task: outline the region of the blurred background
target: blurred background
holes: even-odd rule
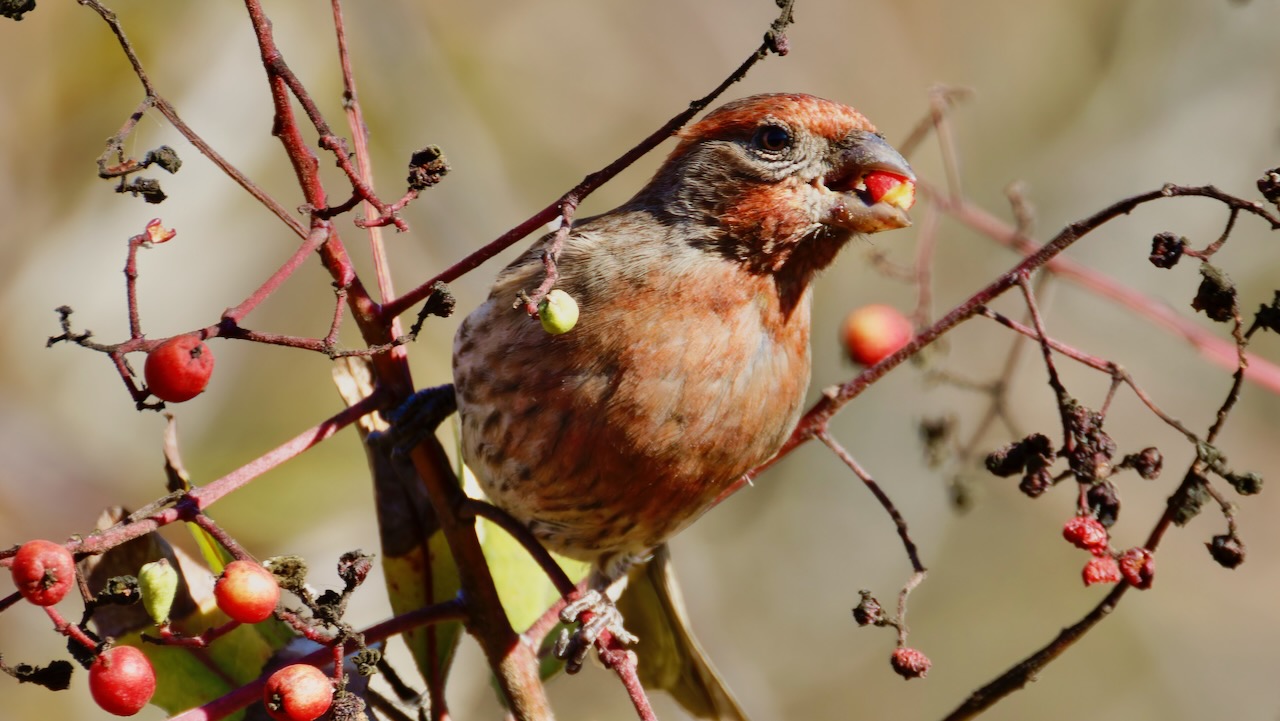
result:
[[[755,719],[935,718],[1088,611],[1106,591],[1079,583],[1086,556],[1059,538],[1075,497],[1065,486],[1031,503],[1008,481],[966,469],[969,510],[954,509],[948,488],[957,468],[928,469],[916,433],[922,418],[954,416],[965,439],[986,407],[983,395],[927,381],[918,366],[896,370],[837,417],[833,431],[899,504],[931,574],[911,599],[911,642],[935,661],[927,680],[904,683],[887,667],[893,633],[855,627],[848,612],[864,587],[889,604],[910,571],[888,517],[834,456],[810,443],[678,538],[672,546],[694,625],[726,679]],[[96,176],[95,159],[143,95],[105,24],[86,7],[46,1],[19,23],[0,21],[0,304],[7,309],[0,346],[0,545],[89,531],[102,506],[139,506],[162,493],[161,415],[137,412],[105,357],[45,340],[58,332],[54,307],[72,305],[74,325],[109,343],[128,336],[122,275],[127,240],[155,216],[179,231],[176,240],[140,255],[143,330],[154,338],[208,325],[260,283],[298,241],[150,112],[126,146],[135,156],[168,142],[186,162],[179,174],[159,177],[171,199],[157,207],[120,195]],[[1280,164],[1279,6],[1270,0],[1079,0],[1064,2],[802,0],[790,33],[792,54],[763,63],[725,97],[780,90],[809,92],[858,106],[896,143],[927,113],[929,90],[941,82],[975,91],[953,118],[964,193],[999,217],[1011,218],[1004,187],[1023,180],[1042,238],[1114,201],[1167,183],[1210,184],[1251,199],[1262,171]],[[443,147],[454,171],[404,213],[412,232],[387,237],[400,289],[415,285],[533,213],[710,89],[753,50],[777,9],[768,0],[443,2],[384,1],[347,7],[347,26],[383,197],[398,197],[409,152],[431,143]],[[1202,545],[1225,526],[1212,510],[1164,539],[1154,590],[1128,594],[1116,613],[1026,688],[987,713],[989,719],[1274,719],[1280,716],[1280,630],[1275,609],[1280,580],[1280,498],[1271,487],[1239,508],[1249,561],[1231,573],[1214,564]],[[197,132],[291,209],[302,202],[277,141],[253,35],[234,3],[113,2],[157,87]],[[217,371],[207,394],[174,407],[186,461],[198,484],[215,479],[339,409],[324,356],[216,340]],[[317,586],[338,586],[332,563],[343,550],[377,547],[369,481],[356,438],[349,431],[218,503],[212,514],[260,557],[293,552],[310,558]],[[1170,414],[1202,434],[1230,385],[1229,374],[1151,323],[1060,280],[1047,292],[1046,321],[1056,338],[1123,365]],[[1168,229],[1202,247],[1223,231],[1223,207],[1194,198],[1150,204],[1077,245],[1070,256],[1187,314],[1199,277],[1190,261],[1164,272],[1146,262],[1151,234]],[[813,393],[854,374],[836,339],[843,314],[870,301],[912,310],[915,292],[869,267],[872,251],[910,263],[918,228],[856,242],[816,287]],[[1193,455],[1188,447],[1122,390],[1107,421],[1122,454],[1155,444],[1165,452],[1165,475],[1153,484],[1122,475],[1117,547],[1141,544]],[[340,79],[326,4],[268,3],[284,55],[342,133]],[[941,314],[1013,264],[1015,256],[944,216],[938,234],[935,312]],[[1248,383],[1220,444],[1233,467],[1280,479],[1280,397]],[[244,323],[261,331],[323,336],[332,306],[330,280],[314,262]],[[1269,301],[1280,277],[1280,249],[1261,223],[1245,216],[1217,262],[1239,283],[1244,310]],[[1011,336],[975,320],[929,355],[930,366],[980,382],[998,378]],[[459,317],[431,322],[410,353],[419,386],[447,383],[450,340],[458,318],[481,300],[501,259],[456,282]],[[550,684],[559,719],[632,718],[623,689],[602,670]],[[78,676],[71,694],[3,681],[3,719],[100,718]],[[0,649],[7,662],[44,663],[65,654],[40,613],[20,605],[0,615]],[[1025,359],[1012,378],[1012,414],[1021,432],[1060,433],[1042,365]],[[466,641],[451,688],[456,718],[499,718],[477,649]],[[586,214],[627,199],[660,161],[660,150],[589,199]],[[389,614],[378,577],[369,581],[348,618],[365,625]],[[1061,363],[1069,390],[1096,408],[1108,379]],[[943,182],[938,146],[929,142],[912,159],[922,179]],[[368,252],[348,215],[339,226],[366,274]],[[1280,339],[1260,333],[1254,352],[1280,363]],[[666,697],[656,699],[662,719],[685,718]],[[999,428],[980,447],[991,449],[1011,439]]]

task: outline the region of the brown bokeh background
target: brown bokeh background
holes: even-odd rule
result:
[[[936,662],[927,680],[904,683],[887,668],[892,633],[855,628],[848,613],[862,587],[889,601],[909,571],[890,522],[856,480],[825,450],[807,446],[680,537],[673,546],[695,626],[725,676],[756,719],[939,718],[974,689],[1075,621],[1104,594],[1078,582],[1085,556],[1058,538],[1074,500],[1066,486],[1033,503],[1007,482],[968,472],[975,503],[965,514],[950,508],[945,476],[925,468],[915,431],[920,418],[954,414],[966,435],[983,408],[981,395],[926,382],[918,367],[900,367],[836,419],[835,434],[880,480],[907,518],[932,574],[912,599],[912,641]],[[127,333],[122,276],[126,239],[156,215],[180,232],[175,242],[141,254],[141,317],[153,338],[212,323],[287,256],[297,241],[151,113],[128,142],[132,154],[169,142],[187,163],[176,176],[161,178],[171,199],[159,207],[120,197],[95,176],[94,158],[142,97],[105,25],[87,8],[45,0],[22,23],[0,22],[0,291],[6,311],[0,342],[0,544],[86,531],[105,504],[140,505],[161,493],[160,415],[136,412],[106,359],[68,346],[45,350],[59,304],[74,306],[76,326],[113,341]],[[1254,199],[1254,179],[1280,162],[1279,7],[1269,0],[1088,0],[1045,3],[815,0],[799,3],[790,56],[765,62],[728,96],[779,90],[805,91],[855,104],[898,142],[924,113],[936,82],[971,87],[976,95],[954,117],[965,193],[1006,219],[1005,185],[1025,180],[1041,238],[1117,199],[1169,183],[1210,184]],[[349,4],[348,25],[381,188],[395,197],[409,151],[432,142],[443,146],[455,170],[405,213],[413,231],[388,238],[399,286],[407,289],[528,216],[713,86],[753,48],[776,10],[767,0],[381,2]],[[1224,523],[1210,511],[1164,541],[1153,591],[1129,594],[1113,616],[987,719],[1274,719],[1280,714],[1277,495],[1272,488],[1240,505],[1249,561],[1232,573],[1217,567],[1202,546]],[[243,10],[233,4],[118,1],[114,5],[160,90],[199,133],[290,208],[301,202],[271,127],[261,68]],[[217,341],[218,372],[205,396],[176,408],[188,465],[200,482],[218,477],[338,409],[323,356]],[[356,440],[346,433],[216,505],[214,516],[260,556],[297,552],[312,559],[316,585],[336,585],[329,560],[348,548],[376,549],[369,485]],[[1123,364],[1170,413],[1202,432],[1230,382],[1183,340],[1062,281],[1048,291],[1047,322],[1058,339]],[[1186,313],[1198,279],[1192,262],[1161,272],[1145,262],[1150,235],[1168,229],[1203,245],[1219,235],[1227,214],[1210,201],[1178,200],[1148,206],[1077,245],[1071,256]],[[876,300],[910,310],[914,293],[868,268],[871,249],[909,263],[917,230],[859,241],[817,286],[814,390],[849,377],[834,331],[847,309]],[[1125,476],[1117,545],[1140,544],[1191,457],[1190,449],[1122,391],[1108,423],[1123,452],[1160,444],[1167,474],[1154,484]],[[269,3],[281,48],[336,126],[343,127],[329,12],[320,4]],[[1014,256],[944,217],[938,236],[936,310],[941,313],[1013,264]],[[1221,444],[1234,466],[1277,480],[1280,398],[1248,383]],[[254,329],[323,336],[332,303],[328,277],[314,263],[245,322]],[[1280,276],[1280,252],[1261,224],[1245,217],[1218,262],[1239,282],[1246,310],[1269,300]],[[978,321],[951,335],[929,363],[969,378],[989,381],[1000,372],[1010,336]],[[626,696],[607,674],[595,670],[551,684],[560,719],[628,719]],[[78,676],[73,693],[55,694],[3,680],[3,719],[100,718]],[[40,613],[19,605],[0,616],[0,649],[8,662],[42,663],[63,653]],[[1026,360],[1011,381],[1017,425],[1056,436],[1057,420],[1041,365]],[[498,717],[478,654],[466,645],[450,698],[458,719]],[[433,323],[411,351],[418,384],[446,383],[453,319]],[[585,213],[625,200],[660,159],[656,154],[591,198]],[[1063,364],[1068,387],[1089,405],[1101,403],[1107,379]],[[455,283],[461,309],[477,304],[498,261]],[[372,579],[352,614],[362,624],[387,615],[378,579]],[[922,177],[941,181],[939,153],[929,144],[913,160]],[[343,233],[363,269],[370,265],[358,231],[342,220]],[[1280,363],[1280,340],[1263,334],[1254,350]],[[657,699],[662,719],[684,718],[665,698]]]

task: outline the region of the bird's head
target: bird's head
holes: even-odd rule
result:
[[[743,262],[753,272],[794,275],[803,282],[832,261],[841,246],[854,235],[910,226],[905,210],[910,202],[877,200],[864,181],[872,173],[890,173],[914,185],[914,175],[904,158],[876,133],[875,127],[861,114],[848,106],[804,94],[774,94],[753,96],[726,104],[681,132],[679,144],[637,200],[650,208],[658,207],[673,221],[701,227],[698,242]]]

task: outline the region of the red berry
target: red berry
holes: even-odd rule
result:
[[[909,178],[896,174],[883,171],[875,171],[864,177],[863,182],[873,202],[886,202],[905,211],[910,209],[915,203],[915,184]]]
[[[156,689],[156,677],[153,667],[143,652],[133,646],[117,646],[108,650],[95,659],[89,669],[88,680],[91,694],[95,701],[103,710],[118,716],[132,716],[148,704]]]
[[[1089,586],[1097,584],[1107,584],[1118,583],[1122,578],[1117,561],[1109,554],[1092,558],[1085,566],[1082,573],[1084,585]]]
[[[144,376],[149,391],[156,397],[169,402],[182,402],[193,398],[204,390],[213,372],[214,357],[208,346],[197,335],[183,335],[167,340],[148,353],[144,367]]]
[[[215,584],[214,593],[218,607],[231,618],[242,623],[258,623],[271,616],[279,600],[280,588],[274,576],[262,566],[249,561],[237,560],[228,564]]]
[[[1142,590],[1149,589],[1152,585],[1154,573],[1154,559],[1150,551],[1141,547],[1135,547],[1124,552],[1120,557],[1118,562],[1120,570],[1124,578],[1130,585]]]
[[[278,721],[312,721],[325,713],[331,705],[334,691],[331,680],[318,668],[304,664],[294,664],[276,671],[267,681],[264,691],[264,703],[270,716]]]
[[[22,545],[14,556],[11,571],[14,582],[22,596],[31,603],[41,606],[54,605],[63,599],[75,583],[75,566],[73,556],[63,545],[45,540],[32,540]]]
[[[906,345],[915,334],[910,321],[896,309],[886,305],[874,304],[855,309],[847,315],[841,328],[845,348],[851,359],[858,363],[869,366],[877,363]]]
[[[1109,534],[1105,527],[1096,519],[1090,516],[1076,516],[1068,521],[1063,528],[1063,536],[1077,547],[1098,554],[1106,552],[1109,542]]]
[[[925,677],[932,663],[926,655],[914,648],[898,647],[891,656],[891,665],[894,671],[906,679],[919,678]]]

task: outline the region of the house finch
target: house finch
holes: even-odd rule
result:
[[[858,111],[844,105],[802,94],[758,95],[727,104],[681,132],[677,146],[647,185],[624,206],[574,224],[558,260],[558,287],[577,301],[581,319],[571,331],[553,336],[512,305],[521,291],[535,289],[543,279],[545,237],[500,273],[487,300],[462,323],[454,342],[454,381],[462,428],[462,455],[492,501],[520,521],[550,550],[595,564],[598,580],[610,581],[704,512],[743,474],[773,456],[796,426],[809,382],[811,282],[853,235],[909,226],[903,208],[873,200],[861,181],[874,170],[912,178],[908,164]]]

